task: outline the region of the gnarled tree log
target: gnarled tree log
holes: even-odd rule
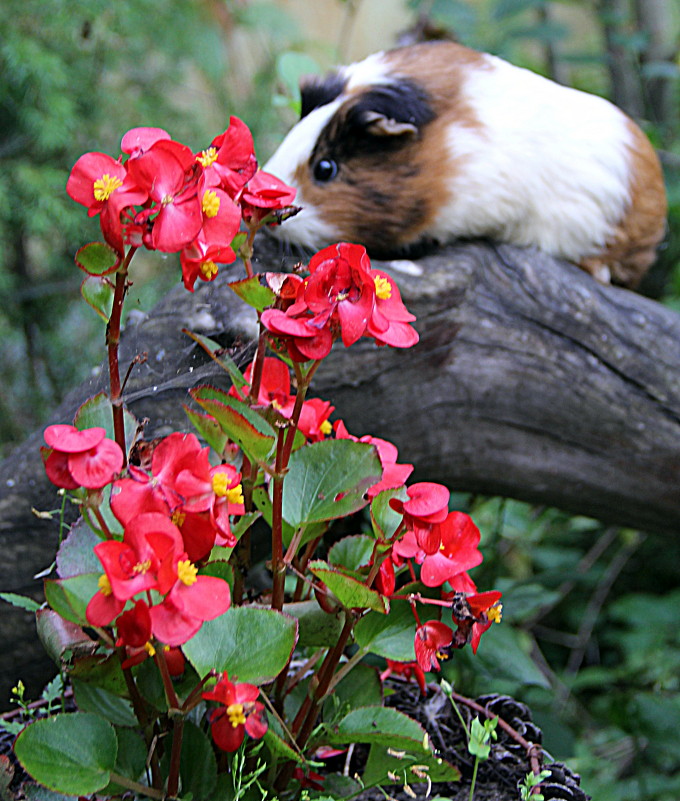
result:
[[[504,495],[558,507],[613,523],[671,535],[680,528],[680,316],[630,291],[601,286],[578,269],[534,251],[483,243],[468,243],[449,248],[417,261],[380,264],[395,276],[407,306],[417,315],[421,342],[409,351],[377,347],[368,339],[348,349],[336,348],[317,374],[314,392],[332,401],[353,434],[369,433],[392,440],[400,449],[400,461],[416,464],[415,480],[437,480],[457,490]],[[235,267],[191,295],[178,286],[149,314],[129,323],[122,338],[122,366],[144,351],[148,361],[133,369],[125,399],[136,416],[149,418],[147,437],[161,436],[177,428],[189,429],[181,406],[188,388],[202,382],[226,385],[225,376],[181,330],[185,327],[218,339],[243,361],[248,358],[256,331],[255,318],[226,286],[243,272]],[[0,531],[4,545],[0,589],[22,593],[37,586],[31,576],[50,562],[57,526],[34,518],[29,508],[54,509],[54,491],[46,481],[37,451],[43,436],[39,431],[0,467]],[[15,646],[0,656],[0,703],[16,678],[31,679],[37,651],[33,626],[25,614],[4,608],[0,620],[0,636]],[[107,383],[103,374],[75,390],[53,417],[68,422],[79,404]],[[260,243],[258,270],[278,270],[281,262],[269,240]]]

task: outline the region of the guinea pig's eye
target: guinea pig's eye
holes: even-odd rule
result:
[[[314,177],[317,181],[326,182],[332,180],[337,175],[338,169],[338,165],[334,160],[328,159],[321,159],[313,166],[313,173]]]

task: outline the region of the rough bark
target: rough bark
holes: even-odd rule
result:
[[[316,375],[315,393],[332,401],[352,434],[370,433],[392,440],[400,449],[400,461],[416,464],[416,480],[437,480],[461,491],[506,495],[666,535],[675,534],[680,526],[680,316],[656,303],[626,290],[602,286],[576,268],[534,251],[483,243],[470,243],[448,248],[418,261],[379,264],[395,275],[407,306],[417,315],[421,341],[412,351],[378,348],[367,339],[347,350],[337,347]],[[127,404],[139,418],[148,417],[147,437],[162,436],[177,428],[188,428],[181,406],[189,387],[202,383],[226,384],[223,373],[180,330],[185,327],[217,339],[243,361],[252,350],[255,319],[227,288],[227,281],[242,274],[237,267],[191,295],[178,286],[152,313],[129,322],[123,336],[121,365],[125,365],[141,351],[149,354],[146,363],[134,368],[126,390]],[[41,592],[32,576],[51,561],[57,525],[36,519],[29,510],[55,508],[54,491],[45,481],[38,453],[43,435],[38,431],[0,467],[0,534],[3,544],[0,590]],[[0,704],[17,677],[30,680],[36,659],[35,632],[28,614],[4,608],[0,617],[0,636],[15,646],[0,655]],[[54,420],[69,421],[80,402],[106,384],[102,374],[75,390],[55,414]],[[280,259],[268,241],[261,245],[259,271],[280,269]]]

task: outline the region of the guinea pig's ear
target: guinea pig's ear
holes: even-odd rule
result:
[[[411,136],[417,134],[418,130],[417,126],[409,122],[401,122],[375,111],[366,110],[359,115],[358,121],[367,133],[376,136],[400,136],[407,135]]]
[[[317,75],[303,76],[300,80],[301,104],[301,119],[307,116],[310,112],[335,100],[343,92],[346,80],[340,73],[336,72],[322,77]]]

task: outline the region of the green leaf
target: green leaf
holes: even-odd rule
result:
[[[222,429],[216,419],[210,415],[194,411],[187,406],[183,404],[183,408],[192,424],[198,433],[213,450],[218,454],[222,454],[228,441],[228,436]]]
[[[363,783],[368,786],[393,784],[394,780],[389,778],[389,773],[395,774],[406,784],[410,785],[426,782],[428,777],[432,782],[450,782],[459,781],[461,776],[460,771],[456,767],[432,754],[417,750],[402,749],[399,757],[394,755],[395,751],[375,743],[370,746],[368,759],[362,775]]]
[[[79,625],[88,625],[85,613],[89,602],[99,588],[98,583],[101,573],[88,573],[64,579],[45,580],[45,595],[49,606],[63,618]]]
[[[228,373],[234,385],[238,390],[249,385],[242,373],[234,361],[220,344],[209,338],[189,331],[186,328],[181,331],[192,339],[218,364]]]
[[[106,429],[108,439],[115,439],[113,424],[113,418],[111,402],[105,392],[100,392],[83,403],[76,412],[74,419],[74,426],[81,430],[92,427],[102,427]],[[124,413],[125,440],[127,452],[131,448],[139,423],[135,417],[125,408]]]
[[[297,620],[275,610],[252,607],[233,607],[218,618],[205,622],[197,634],[182,647],[184,653],[202,678],[211,670],[228,671],[230,676],[241,681],[259,684],[273,680],[288,662],[297,641]]]
[[[336,685],[331,695],[326,699],[323,709],[323,719],[328,722],[332,722],[340,717],[344,718],[353,708],[360,707],[378,706],[382,704],[382,685],[379,678],[377,669],[365,664],[358,664]]]
[[[134,713],[131,702],[112,693],[107,690],[87,682],[72,679],[72,683],[76,704],[81,711],[90,712],[116,725],[128,727],[133,727],[137,725],[137,719]]]
[[[415,749],[416,753],[426,754],[431,753],[425,746],[426,736],[425,730],[417,722],[395,709],[381,706],[370,706],[355,708],[327,734],[328,741],[333,744],[368,743],[377,743],[385,747],[410,750]]]
[[[388,610],[384,598],[378,592],[367,587],[364,582],[337,569],[332,568],[320,559],[309,563],[309,570],[327,586],[345,608],[368,608],[386,614]]]
[[[106,324],[109,321],[113,305],[114,292],[114,288],[109,280],[102,276],[94,276],[90,275],[81,284],[80,291],[82,296],[85,301],[102,319]]]
[[[41,609],[36,612],[36,620],[38,636],[48,654],[57,665],[61,666],[63,657],[71,654],[90,653],[96,648],[96,643],[86,635],[80,627],[62,617],[51,609]]]
[[[407,500],[408,496],[405,488],[398,488],[384,491],[375,496],[371,503],[370,510],[372,524],[375,535],[382,540],[390,540],[403,520],[403,515],[396,512],[389,505],[389,501],[393,498],[398,498],[402,500]]]
[[[415,659],[414,642],[416,623],[410,606],[407,602],[399,601],[393,601],[388,615],[369,613],[359,620],[354,630],[355,639],[358,645],[380,656],[397,661],[411,661]]]
[[[316,600],[297,602],[284,604],[284,612],[298,620],[299,626],[298,647],[310,646],[315,647],[329,647],[337,642],[343,626],[343,615],[330,614],[321,609]]]
[[[93,550],[95,546],[102,541],[81,518],[74,524],[66,537],[59,546],[56,557],[57,570],[60,577],[65,578],[90,573],[95,573],[99,576],[103,572],[101,563]]]
[[[268,729],[263,738],[266,745],[273,756],[281,757],[286,760],[292,760],[302,764],[305,761],[284,739],[280,734],[273,729],[273,722],[270,722]]]
[[[0,598],[13,606],[32,613],[35,613],[42,605],[29,597],[9,592],[0,592]]]
[[[114,770],[117,775],[125,777],[133,781],[139,781],[143,775],[146,762],[147,748],[140,733],[131,729],[116,727],[115,731],[118,743],[117,756]],[[104,796],[123,795],[127,790],[114,782],[111,782],[104,791]]]
[[[190,390],[191,397],[215,418],[224,432],[245,451],[251,460],[265,464],[272,454],[276,443],[276,432],[260,415],[245,403],[209,387],[200,387]],[[214,396],[220,394],[219,400]]]
[[[92,713],[78,712],[70,714],[60,714],[35,721],[25,728],[15,742],[14,751],[21,764],[34,779],[49,789],[72,795],[91,795],[109,784],[110,773],[115,767],[118,744],[113,726]]]
[[[272,522],[272,502],[266,490],[261,487],[257,487],[253,492],[253,501],[265,520],[271,528]],[[327,523],[323,522],[307,526],[303,534],[300,539],[300,547],[324,533],[327,528]],[[296,530],[284,520],[282,522],[282,540],[285,547],[289,546]]]
[[[294,528],[304,524],[329,520],[349,515],[364,507],[367,502],[365,495],[368,488],[377,482],[383,473],[375,448],[367,443],[359,443],[349,440],[324,440],[307,446],[293,453],[289,463],[289,469],[284,481],[283,504],[283,517]]]
[[[332,546],[328,554],[328,560],[332,565],[342,567],[352,571],[369,565],[376,543],[374,539],[365,535],[354,535],[345,537]]]
[[[82,247],[76,252],[75,259],[76,263],[80,269],[92,276],[101,276],[114,272],[118,267],[120,263],[120,258],[114,249],[107,244],[99,242],[92,242]]]
[[[73,680],[77,680],[83,683],[91,684],[112,694],[119,697],[127,696],[128,690],[119,657],[116,653],[105,653],[81,656],[75,658],[69,670],[69,677]]]
[[[257,274],[249,278],[230,283],[229,286],[235,293],[240,298],[246,303],[260,312],[273,304],[276,300],[276,295],[274,291],[261,282],[266,279],[259,274]]]
[[[534,685],[550,689],[550,682],[529,656],[532,647],[529,635],[506,624],[495,625],[483,635],[475,660],[481,662],[484,667],[500,679],[507,678],[525,685]]]

